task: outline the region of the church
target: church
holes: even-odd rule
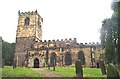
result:
[[[41,28],[43,24],[43,19],[39,14],[36,9],[36,11],[28,12],[22,12],[18,11],[18,22],[16,34],[16,45],[15,50],[14,61],[16,64],[16,66],[26,67],[33,68],[37,68],[44,67],[49,65],[51,66],[55,63],[56,66],[74,66],[74,64],[76,60],[80,60],[82,61],[82,65],[84,65],[84,67],[95,67],[97,62],[99,59],[100,55],[102,52],[101,44],[97,43],[84,43],[86,44],[81,43],[77,43],[77,38],[64,39],[58,40],[42,40],[42,28]]]

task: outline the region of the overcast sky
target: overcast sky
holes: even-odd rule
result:
[[[0,36],[6,41],[11,42],[15,42],[17,26],[18,22],[18,10],[22,11],[20,12],[34,11],[37,9],[39,14],[40,14],[43,19],[43,24],[42,28],[43,32],[42,36],[43,36],[42,40],[51,40],[55,39],[55,40],[59,39],[59,40],[67,38],[67,39],[72,38],[77,38],[77,40],[79,43],[84,42],[98,42],[100,41],[99,36],[100,38],[99,30],[102,24],[102,21],[103,19],[111,17],[111,16],[113,12],[111,9],[111,0],[1,0],[0,3]]]

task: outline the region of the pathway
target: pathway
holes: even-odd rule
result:
[[[53,71],[45,70],[41,68],[31,68],[34,70],[44,75],[44,77],[62,77],[62,76],[55,74]]]

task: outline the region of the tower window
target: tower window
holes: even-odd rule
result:
[[[29,25],[30,20],[29,17],[26,17],[25,21],[25,25]]]

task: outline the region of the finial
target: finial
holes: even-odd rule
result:
[[[35,12],[37,13],[37,8]]]
[[[20,9],[18,12],[18,15],[20,15]]]

